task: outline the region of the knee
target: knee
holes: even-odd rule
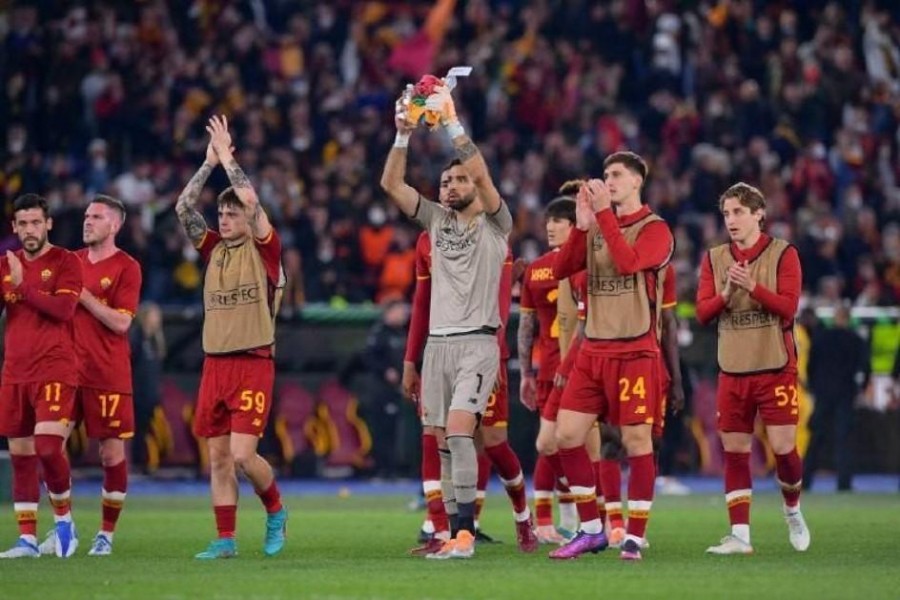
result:
[[[120,440],[111,440],[101,443],[99,452],[102,466],[105,467],[109,467],[114,466],[125,460],[124,444],[116,443]]]
[[[793,440],[770,440],[770,443],[773,453],[777,455],[785,455],[790,453],[795,449],[795,444]]]
[[[36,435],[34,438],[34,451],[40,459],[50,458],[62,452],[64,438],[53,435]]]
[[[536,441],[536,449],[541,455],[548,456],[555,454],[558,450],[554,433],[549,433],[540,435],[539,435]]]
[[[584,440],[579,438],[578,432],[572,429],[565,427],[558,427],[555,436],[555,446],[559,449],[567,449],[576,447],[583,444]]]
[[[749,434],[745,434],[723,433],[721,436],[723,448],[726,452],[735,453],[750,453],[752,449],[752,436]]]
[[[628,426],[622,428],[622,441],[628,456],[641,456],[645,454],[652,454],[653,448],[651,430],[649,425],[638,425],[636,426]]]
[[[232,449],[233,460],[236,467],[244,471],[251,467],[252,463],[256,460],[257,456],[256,452],[242,449],[236,450]]]
[[[211,448],[209,450],[209,458],[210,466],[213,471],[220,471],[232,469],[234,464],[234,459],[229,448]]]

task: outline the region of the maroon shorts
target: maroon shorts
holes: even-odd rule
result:
[[[233,432],[262,436],[265,430],[272,403],[274,376],[274,363],[273,359],[246,355],[229,356],[205,356],[192,430],[199,437],[208,438],[227,435]]]
[[[617,426],[624,426],[654,423],[659,401],[659,357],[652,355],[639,355],[625,357],[594,355],[580,351],[561,398],[560,409],[597,415],[599,420]]]
[[[36,424],[42,422],[58,422],[67,425],[72,419],[74,408],[75,386],[59,382],[50,382],[0,384],[0,436],[12,438],[33,437]]]
[[[545,407],[554,388],[554,381],[536,380],[536,406],[538,414],[542,414]]]
[[[483,415],[480,424],[484,427],[507,427],[509,416],[509,401],[508,384],[507,361],[501,360],[497,375],[497,379],[493,390],[489,398]]]
[[[84,421],[88,437],[94,439],[128,439],[134,437],[134,414],[133,395],[114,392],[108,392],[101,389],[80,387],[77,391],[73,416],[73,421]]]
[[[718,427],[720,431],[750,433],[754,432],[754,424],[757,412],[765,425],[797,425],[799,417],[798,388],[797,374],[789,372],[771,373],[738,376],[720,373],[717,392],[717,407]]]

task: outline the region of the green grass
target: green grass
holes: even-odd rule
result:
[[[66,561],[51,557],[0,562],[0,598],[182,599],[393,598],[620,598],[624,597],[707,598],[885,598],[898,596],[897,496],[825,496],[804,498],[803,507],[813,535],[810,551],[800,554],[790,548],[777,496],[761,496],[753,501],[753,556],[706,557],[703,550],[728,531],[722,496],[664,497],[655,502],[649,533],[652,545],[641,564],[622,563],[616,551],[560,563],[546,558],[547,547],[530,556],[516,552],[511,518],[505,499],[495,492],[483,516],[483,529],[507,543],[480,547],[472,561],[432,561],[407,557],[422,515],[404,511],[405,497],[289,498],[291,514],[288,544],[281,557],[267,559],[261,555],[262,512],[254,497],[244,497],[239,515],[239,558],[226,561],[197,562],[191,556],[204,548],[214,532],[212,514],[203,498],[130,498],[121,522],[113,557],[92,558],[85,555],[99,518],[98,501],[80,497],[75,510],[83,545],[76,556]],[[7,547],[17,535],[9,504],[0,506],[0,542]],[[46,511],[41,514],[41,530],[51,521]]]

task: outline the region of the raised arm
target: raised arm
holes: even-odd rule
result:
[[[486,162],[474,143],[466,133],[458,119],[449,87],[442,86],[435,89],[435,93],[428,100],[428,106],[432,106],[441,111],[441,121],[451,139],[459,159],[471,177],[483,204],[484,210],[488,215],[494,215],[500,210],[502,201],[500,195],[491,178]]]
[[[191,179],[178,198],[176,205],[176,214],[189,239],[196,246],[202,242],[208,228],[204,218],[196,208],[196,204],[204,185],[218,161],[212,146],[208,146],[206,160]]]
[[[420,199],[420,194],[405,182],[408,142],[414,128],[408,121],[407,115],[410,91],[408,86],[407,90],[395,104],[395,123],[397,130],[394,144],[390,151],[385,165],[380,184],[382,188],[397,205],[404,214],[410,217],[415,216]]]
[[[267,239],[272,230],[272,226],[266,213],[260,203],[257,195],[249,179],[237,162],[233,155],[232,139],[228,130],[227,118],[223,116],[215,116],[210,119],[207,129],[211,137],[211,144],[219,161],[223,165],[235,194],[244,206],[250,218],[250,224],[254,237],[261,240]]]

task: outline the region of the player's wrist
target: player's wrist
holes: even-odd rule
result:
[[[398,130],[396,133],[394,142],[393,147],[398,148],[407,148],[409,143],[411,132],[403,132]]]
[[[465,135],[465,130],[457,118],[448,119],[448,120],[443,123],[444,128],[447,133],[451,139],[454,139]]]

